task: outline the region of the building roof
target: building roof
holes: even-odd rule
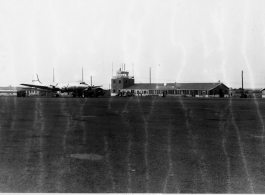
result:
[[[8,86],[10,87],[0,87],[0,90],[17,90],[18,88],[22,88],[20,87],[12,87]]]
[[[135,84],[132,86],[126,88],[124,89],[129,89],[133,90],[138,89],[145,89],[152,90],[159,89],[157,88],[158,86],[161,87],[165,85],[162,83],[141,83],[139,84]]]
[[[219,86],[220,85],[224,85],[227,89],[229,88],[222,83],[216,82],[218,83],[176,83],[177,88],[181,89],[194,90],[210,90],[215,88]]]
[[[17,87],[0,87],[0,93],[16,93],[18,89]]]
[[[165,85],[162,83],[157,83],[159,84],[153,83],[144,83],[136,84],[132,86],[125,88],[126,89],[135,90],[137,89],[142,90],[146,89],[147,90],[211,90],[219,86],[220,85],[222,85],[228,89],[229,89],[227,86],[222,83],[218,83],[220,82],[216,83],[168,83]]]

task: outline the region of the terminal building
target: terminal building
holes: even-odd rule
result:
[[[118,74],[111,79],[111,96],[124,96],[128,95],[139,96],[166,96],[164,95],[173,96],[178,96],[199,97],[229,97],[229,88],[224,84],[220,82],[212,83],[135,83],[134,77],[129,76],[129,72],[120,69],[117,73]]]

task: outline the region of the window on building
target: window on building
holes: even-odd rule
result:
[[[115,93],[115,89],[113,89],[113,93]]]
[[[149,94],[154,94],[154,90],[149,90]]]
[[[168,94],[174,94],[174,90],[168,90]]]
[[[127,85],[127,80],[125,82]]]
[[[119,80],[119,84],[121,84],[121,80]]]
[[[115,80],[113,80],[113,84],[115,84]]]

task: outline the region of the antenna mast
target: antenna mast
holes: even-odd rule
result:
[[[150,85],[151,83],[151,66],[150,68]]]
[[[133,73],[133,78],[134,76],[134,65],[132,63]]]
[[[244,94],[243,83],[243,69],[242,72],[242,96]]]

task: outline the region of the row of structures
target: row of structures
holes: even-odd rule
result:
[[[32,88],[16,87],[0,87],[0,96],[21,96],[25,97],[32,96],[48,96],[46,97],[52,96],[52,92],[48,92],[40,91],[36,89]]]
[[[129,72],[125,71],[119,70],[116,75],[111,80],[111,95],[114,96],[120,95],[123,96],[128,94],[132,95],[141,96],[149,96],[156,95],[160,96],[164,95],[177,96],[183,96],[206,97],[229,97],[229,88],[224,84],[220,82],[212,83],[137,83],[137,85],[134,81],[134,77],[129,76]]]

